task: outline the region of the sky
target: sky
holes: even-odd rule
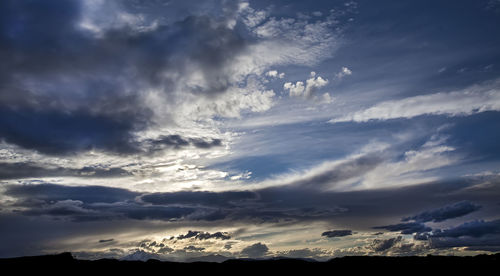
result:
[[[398,0],[360,1],[164,0],[94,0],[78,1],[0,0],[0,258],[67,252],[84,259],[112,258],[186,261],[218,254],[230,258],[269,258],[278,256],[322,260],[349,255],[471,255],[500,252],[500,27],[500,0]]]

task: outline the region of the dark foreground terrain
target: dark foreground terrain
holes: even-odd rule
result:
[[[495,275],[500,267],[500,253],[492,255],[480,255],[473,257],[434,256],[420,257],[350,257],[336,258],[326,262],[315,262],[303,260],[291,259],[256,260],[228,260],[222,263],[197,262],[193,263],[162,262],[155,260],[150,260],[146,262],[138,261],[122,261],[111,259],[104,259],[92,261],[74,259],[70,253],[64,253],[57,255],[51,255],[5,259],[0,259],[0,268],[4,271],[22,272],[27,271],[41,273],[73,275],[72,274],[109,272],[115,275],[119,274],[154,273],[158,275],[174,275],[195,273],[232,275],[264,273],[277,273],[281,275],[292,273],[307,273],[337,275],[360,273],[402,275],[410,273],[454,273],[459,272],[480,273],[476,275]]]

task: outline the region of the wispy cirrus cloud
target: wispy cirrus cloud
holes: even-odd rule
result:
[[[346,115],[331,119],[329,122],[333,123],[344,122],[367,122],[371,120],[385,120],[403,118],[412,118],[417,116],[426,115],[465,116],[488,111],[500,111],[500,81],[499,79],[471,86],[462,90],[456,91],[414,96],[412,97],[378,103],[371,107],[350,113]]]

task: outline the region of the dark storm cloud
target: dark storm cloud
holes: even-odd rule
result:
[[[132,200],[140,194],[124,189],[99,186],[74,186],[76,187],[51,184],[39,184],[37,185],[10,185],[6,187],[5,194],[20,199],[37,199],[45,202],[67,200],[78,200],[88,204],[93,203],[113,203],[130,200]]]
[[[212,233],[199,231],[195,231],[189,230],[187,234],[180,235],[177,237],[172,237],[172,239],[175,238],[178,240],[193,238],[200,240],[216,239],[227,240],[231,238],[229,234],[224,232],[218,232]]]
[[[141,100],[144,90],[157,87],[166,92],[164,97],[174,97],[172,92],[180,77],[191,73],[185,63],[196,65],[206,85],[187,88],[201,97],[213,97],[225,92],[230,85],[231,74],[227,70],[228,62],[245,49],[248,44],[236,31],[226,27],[223,19],[206,16],[188,16],[170,25],[161,25],[148,31],[136,31],[133,26],[124,25],[104,30],[99,37],[79,26],[83,11],[81,1],[67,1],[55,3],[50,1],[33,1],[25,2],[7,0],[0,3],[0,106],[0,139],[22,147],[53,155],[68,154],[91,149],[97,149],[126,154],[144,151],[136,141],[133,133],[147,128],[151,123],[152,112]],[[216,139],[208,141],[194,137],[188,142],[197,148],[208,148],[221,145],[221,141]],[[166,138],[157,142],[183,147],[183,138],[170,140]]]
[[[45,202],[67,200],[77,200],[87,204],[94,203],[115,203],[134,199],[134,198],[140,194],[125,189],[105,187],[101,186],[74,186],[76,187],[51,184],[40,184],[36,185],[10,185],[6,187],[5,194],[19,199],[35,199]]]
[[[474,250],[497,251],[500,244],[500,220],[487,221],[479,220],[468,222],[445,230],[436,229],[430,232],[422,233],[415,236],[416,240],[428,241],[430,247],[435,248],[467,247],[468,250]]]
[[[43,177],[62,176],[85,177],[97,177],[101,178],[110,177],[130,176],[130,173],[120,168],[108,168],[88,167],[84,167],[80,169],[73,169],[60,167],[52,168],[46,168],[41,166],[40,164],[26,162],[24,163],[0,163],[0,179],[9,179],[28,178]]]
[[[50,214],[55,217],[65,215],[68,219],[77,220],[125,219],[156,220],[217,221],[222,225],[231,221],[250,222],[286,222],[333,221],[337,224],[349,225],[354,229],[367,229],[388,218],[403,217],[420,212],[432,206],[468,200],[476,202],[492,212],[498,211],[498,197],[500,193],[500,184],[496,177],[485,179],[464,179],[445,182],[437,182],[412,186],[377,190],[342,192],[323,191],[298,187],[276,187],[250,191],[216,192],[179,192],[143,194],[122,189],[98,187],[69,187],[50,184],[30,185],[10,185],[5,187],[5,194],[14,198],[13,206],[23,214]],[[406,222],[397,224],[389,224],[375,228],[401,232],[402,234],[425,233],[432,230],[421,222]],[[191,231],[193,236],[216,238],[219,233],[210,233],[201,235],[199,231]],[[482,186],[474,187],[488,180],[489,186]]]
[[[17,199],[11,206],[20,209],[16,209],[18,213],[31,216],[47,215],[57,217],[64,217],[74,221],[110,220],[121,219],[152,220],[176,220],[180,219],[195,220],[204,220],[208,221],[222,219],[227,215],[218,209],[201,207],[185,206],[181,204],[159,205],[144,204],[136,201],[136,197],[141,193],[132,192],[125,189],[96,186],[78,186],[74,187],[51,184],[38,184],[36,185],[10,185],[6,187],[5,194]]]
[[[2,84],[0,88],[0,106],[2,110],[0,125],[0,137],[10,143],[49,154],[60,154],[95,148],[127,153],[135,150],[130,143],[132,131],[144,127],[147,111],[133,103],[137,100],[136,95],[121,94],[124,84],[117,80],[110,73],[114,63],[107,63],[96,47],[93,39],[87,34],[80,32],[76,27],[81,11],[79,1],[65,1],[61,3],[42,1],[21,2],[17,1],[3,1],[0,5],[0,42],[0,55],[2,62],[0,73]]]
[[[401,234],[409,234],[425,232],[433,230],[431,228],[422,223],[416,222],[410,222],[408,223],[401,223],[392,225],[382,226],[372,227],[375,229],[385,229],[393,232],[397,231],[401,231]]]
[[[243,248],[240,254],[252,258],[256,258],[265,256],[268,253],[269,249],[266,245],[259,242]]]
[[[146,194],[141,197],[142,201],[156,205],[179,204],[183,204],[193,206],[202,206],[225,207],[235,207],[233,206],[244,204],[248,201],[256,200],[257,194],[253,192],[245,191],[232,191],[228,192],[182,192],[162,193]]]
[[[127,120],[127,118],[114,118],[107,116],[90,114],[87,112],[78,112],[68,113],[57,111],[35,111],[27,109],[19,110],[10,110],[7,108],[0,110],[0,137],[8,143],[12,143],[27,149],[33,149],[42,153],[55,155],[73,153],[84,150],[101,149],[123,153],[132,153],[140,151],[135,143],[134,144],[131,132],[134,128],[134,120]]]
[[[478,250],[495,251],[496,246],[500,246],[500,220],[487,221],[479,220],[464,223],[460,225],[443,230],[439,229],[433,229],[425,225],[424,222],[440,222],[452,218],[460,217],[480,209],[482,206],[468,201],[462,201],[457,203],[451,204],[438,208],[420,213],[414,216],[404,218],[403,221],[413,220],[416,222],[410,222],[384,226],[373,227],[379,229],[385,229],[391,231],[401,231],[401,234],[414,234],[414,240],[427,241],[430,248],[470,247],[469,250]]]
[[[340,237],[352,235],[352,230],[330,230],[332,231],[327,231],[322,233],[321,236],[324,236],[330,238],[336,237]]]
[[[413,237],[417,240],[427,240],[432,229],[424,224],[426,222],[441,222],[448,219],[460,217],[479,210],[482,206],[468,201],[462,201],[457,203],[451,204],[431,210],[425,211],[413,216],[403,218],[404,223],[382,226],[372,227],[375,229],[385,229],[393,232],[398,231],[402,234],[417,234]],[[458,229],[469,229],[465,226],[471,226],[472,230],[475,226],[473,222],[469,225],[465,224]],[[452,234],[454,231],[461,232],[456,228],[448,230],[444,230]],[[437,235],[436,237],[442,233],[439,229],[432,232]],[[406,222],[411,220],[415,222]]]
[[[146,206],[139,204],[128,202],[122,202],[114,204],[86,204],[80,201],[66,200],[53,202],[37,204],[29,204],[30,209],[22,210],[16,210],[14,212],[29,216],[51,216],[55,218],[64,218],[71,221],[79,222],[132,219],[135,220],[157,220],[168,221],[179,220],[191,215],[195,214],[200,211],[192,208],[188,208],[172,206]],[[210,215],[203,215],[191,219],[194,220],[204,219],[211,220]],[[21,206],[27,204],[16,204]]]
[[[426,211],[410,217],[403,218],[403,221],[408,221],[413,220],[419,222],[430,222],[428,221],[437,222],[441,222],[446,220],[463,216],[476,211],[482,207],[480,205],[467,201],[463,201],[456,203],[452,204],[439,208],[431,210]]]
[[[455,227],[449,229],[433,231],[432,237],[450,237],[455,238],[465,236],[474,237],[476,238],[491,234],[500,235],[500,220],[486,221],[480,220],[468,222]]]

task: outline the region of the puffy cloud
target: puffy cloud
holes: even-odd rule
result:
[[[285,73],[283,72],[280,73],[276,70],[273,70],[266,72],[266,76],[269,77],[274,78],[278,78],[283,79],[285,77]]]
[[[176,237],[172,237],[172,239],[174,238],[178,240],[188,239],[192,238],[200,240],[218,239],[223,240],[227,240],[231,238],[228,233],[222,232],[217,232],[213,233],[189,230],[187,234],[180,235]]]
[[[322,236],[330,238],[336,237],[340,237],[352,235],[352,230],[331,230],[329,231],[324,232],[320,235]]]
[[[426,115],[465,116],[487,111],[500,111],[500,80],[496,80],[471,86],[462,90],[450,92],[445,92],[415,96],[401,99],[382,102],[363,110],[358,111],[330,120],[331,123],[355,121],[353,122],[366,122],[372,120],[384,120],[400,118],[412,118],[417,116]]]
[[[297,97],[302,96],[302,95],[304,91],[304,83],[301,81],[299,81],[295,84],[288,82],[284,84],[284,88],[285,90],[289,90],[289,95],[292,97]]]
[[[240,253],[241,255],[246,256],[252,258],[256,258],[265,256],[268,253],[269,249],[266,245],[259,242],[246,247],[242,249],[242,250]]]
[[[306,99],[318,99],[317,93],[318,89],[327,85],[329,80],[324,79],[320,76],[316,76],[316,72],[311,72],[311,77],[304,82],[299,81],[294,84],[290,82],[286,82],[283,87],[285,90],[289,90],[290,97],[302,97]]]

